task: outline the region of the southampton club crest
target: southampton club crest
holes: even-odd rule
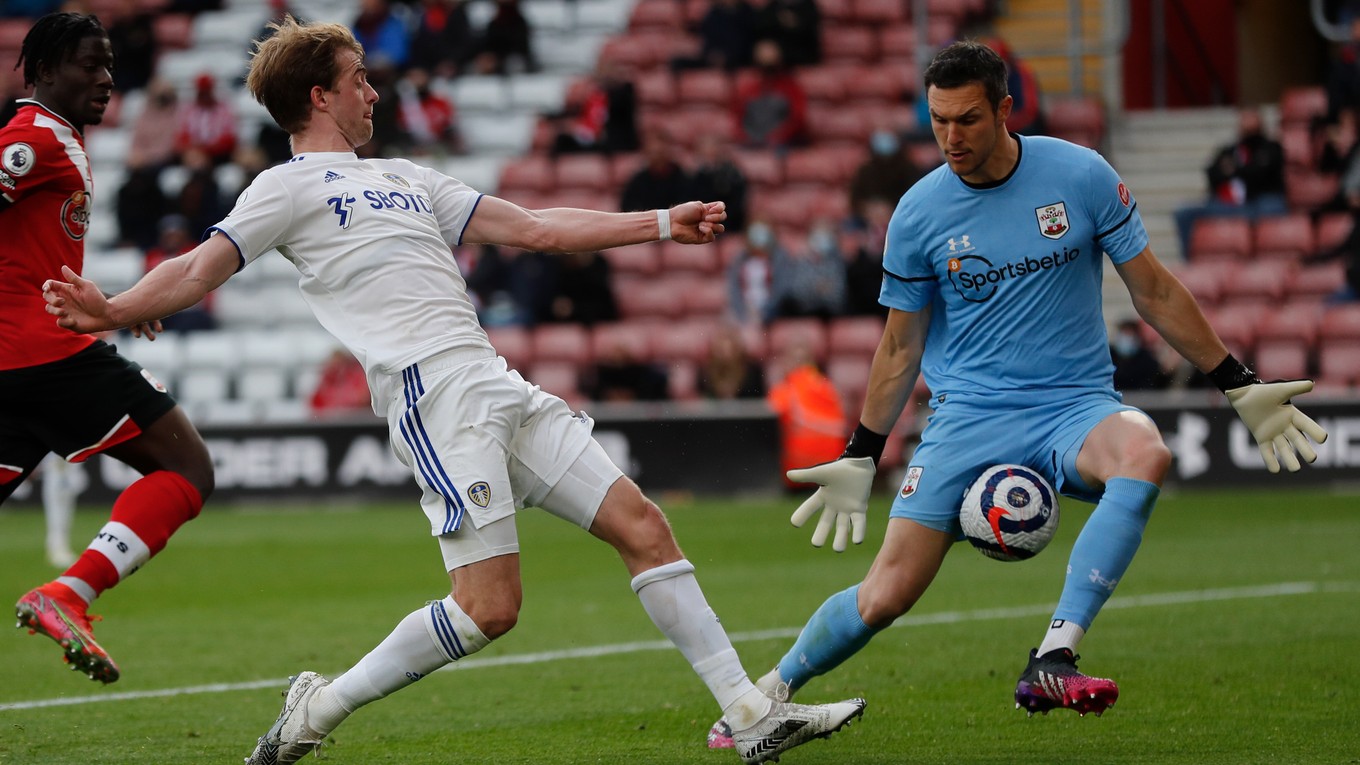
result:
[[[1042,206],[1035,209],[1039,230],[1042,236],[1055,240],[1061,238],[1070,228],[1064,202],[1058,202],[1053,204]]]

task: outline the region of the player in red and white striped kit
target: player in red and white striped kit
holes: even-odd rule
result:
[[[62,273],[62,265],[81,272],[93,187],[83,128],[100,123],[111,97],[113,56],[109,38],[95,16],[58,12],[39,19],[24,39],[19,60],[34,96],[20,101],[17,115],[0,130],[0,292],[0,504],[51,451],[75,463],[102,451],[143,474],[116,499],[109,520],[79,558],[57,579],[28,592],[15,604],[19,626],[57,641],[71,667],[107,684],[119,678],[119,668],[92,636],[88,604],[157,554],[180,525],[196,516],[213,487],[213,468],[206,446],[182,409],[149,372],[117,354],[115,348],[92,336],[58,328],[44,308],[42,282]],[[134,326],[134,333],[154,339],[159,323]]]

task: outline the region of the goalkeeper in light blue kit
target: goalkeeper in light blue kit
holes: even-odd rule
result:
[[[835,527],[834,550],[844,551],[848,531],[861,543],[870,488],[886,437],[904,409],[920,372],[932,392],[932,414],[891,509],[885,541],[863,582],[831,597],[816,611],[789,652],[757,685],[776,696],[791,692],[843,662],[918,602],[960,534],[959,509],[963,490],[986,468],[997,463],[1021,463],[1043,474],[1064,495],[1098,503],[1074,545],[1059,605],[1038,649],[1033,650],[1015,691],[1016,703],[1032,712],[1061,708],[1101,713],[1118,699],[1115,682],[1078,673],[1074,650],[1128,567],[1140,542],[1172,457],[1151,419],[1115,394],[1102,307],[1102,253],[1109,254],[1141,317],[1223,390],[1260,445],[1267,468],[1296,470],[1317,457],[1306,436],[1323,442],[1326,432],[1292,406],[1289,398],[1312,390],[1311,380],[1265,383],[1230,355],[1186,290],[1151,252],[1134,197],[1098,153],[1058,139],[1009,134],[1004,127],[1012,102],[1006,91],[1005,64],[989,47],[965,40],[938,53],[924,77],[933,130],[947,162],[914,186],[901,200],[889,226],[880,301],[891,309],[873,362],[859,426],[840,460],[788,473],[793,480],[822,485],[792,516],[796,526],[822,510],[812,543],[820,547]],[[721,721],[709,738],[714,747],[725,743]]]

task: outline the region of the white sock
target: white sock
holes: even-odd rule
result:
[[[1036,652],[1041,656],[1051,651],[1065,647],[1075,653],[1077,647],[1084,636],[1085,630],[1074,622],[1067,620],[1054,620],[1046,633],[1040,646]]]
[[[353,667],[316,693],[308,702],[308,722],[317,733],[329,733],[357,708],[401,689],[443,666],[483,648],[490,642],[450,597],[430,603],[405,617],[383,641]]]
[[[42,500],[46,525],[46,547],[49,557],[55,559],[74,559],[70,546],[70,532],[75,509],[76,492],[72,473],[81,469],[52,456],[44,464],[45,473],[42,485]]]
[[[131,528],[120,522],[108,521],[86,548],[100,554],[107,558],[117,571],[120,582],[135,572],[150,559],[151,553],[147,545]],[[63,575],[56,580],[66,585],[88,603],[92,603],[97,594],[89,584],[79,578]]]
[[[653,622],[680,651],[709,688],[734,730],[742,730],[758,722],[769,710],[771,703],[750,681],[718,618],[709,606],[693,574],[694,566],[686,560],[682,559],[643,572],[632,580],[632,586]]]

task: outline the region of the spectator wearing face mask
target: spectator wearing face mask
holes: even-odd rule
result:
[[[830,220],[820,220],[814,226],[808,236],[804,247],[794,250],[794,255],[782,267],[786,279],[780,281],[784,288],[776,297],[776,317],[783,318],[816,317],[825,319],[844,313],[846,294],[846,278],[835,225]]]
[[[1119,324],[1116,332],[1110,342],[1112,360],[1115,366],[1114,377],[1114,387],[1120,391],[1160,389],[1167,386],[1169,377],[1145,341],[1139,320],[1125,320]]]
[[[896,132],[886,125],[879,125],[872,133],[869,140],[869,155],[856,170],[851,181],[849,191],[850,210],[855,219],[862,224],[867,218],[866,207],[871,200],[885,201],[895,207],[900,197],[925,174],[909,157]]]
[[[749,224],[745,233],[745,247],[728,268],[729,311],[734,321],[743,325],[759,325],[767,323],[775,317],[778,297],[786,291],[788,256],[780,245],[772,227],[767,221],[756,218]]]

